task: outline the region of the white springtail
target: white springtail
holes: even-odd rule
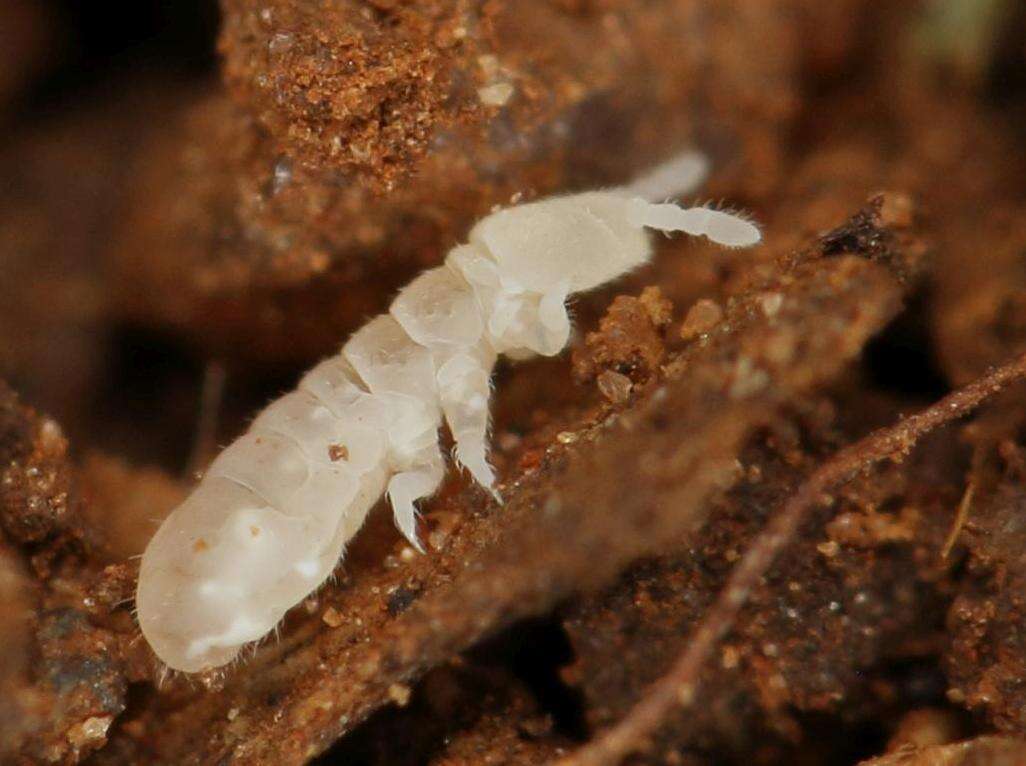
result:
[[[370,508],[387,492],[398,528],[418,550],[415,501],[433,494],[446,472],[437,432],[444,418],[454,439],[456,459],[484,487],[494,492],[494,475],[487,459],[490,377],[497,355],[557,355],[568,342],[571,326],[564,303],[569,294],[588,290],[618,277],[648,261],[652,251],[645,228],[701,235],[729,248],[751,246],[760,240],[759,228],[743,218],[706,207],[684,208],[658,201],[692,190],[705,176],[705,159],[691,152],[671,160],[627,187],[555,197],[498,211],[482,219],[470,232],[468,243],[453,248],[442,266],[424,272],[399,293],[388,311],[358,330],[337,355],[312,368],[294,390],[268,405],[246,432],[219,455],[188,499],[168,516],[149,544],[142,559],[136,602],[141,630],[158,657],[172,669],[193,672],[230,663],[243,646],[270,633],[285,613],[328,579]]]

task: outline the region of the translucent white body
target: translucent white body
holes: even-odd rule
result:
[[[163,522],[142,557],[136,601],[141,630],[158,657],[171,668],[191,673],[229,663],[246,644],[267,635],[287,611],[327,579],[376,500],[387,493],[400,531],[418,549],[415,502],[434,493],[446,472],[437,432],[444,419],[456,443],[456,458],[481,485],[494,492],[494,476],[487,459],[490,377],[497,355],[559,354],[569,340],[570,324],[564,302],[570,293],[591,289],[645,263],[652,253],[645,227],[707,236],[725,246],[750,246],[759,240],[758,228],[741,218],[704,207],[687,209],[651,201],[691,190],[703,177],[706,163],[696,154],[673,159],[627,188],[555,197],[494,212],[471,229],[468,243],[453,249],[442,266],[424,272],[400,292],[387,313],[374,319],[353,335],[338,355],[319,364],[302,379],[297,389],[268,405],[246,432],[219,455],[189,498]]]

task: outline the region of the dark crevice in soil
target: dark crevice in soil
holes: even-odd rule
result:
[[[106,423],[107,427],[93,430],[99,436],[91,440],[90,446],[131,457],[141,463],[156,463],[173,472],[180,472],[182,457],[190,450],[202,372],[202,363],[178,338],[158,331],[123,325],[112,330],[105,373],[97,387],[90,417],[95,423]]]
[[[406,707],[389,706],[379,710],[349,736],[341,740],[323,755],[312,762],[312,766],[329,766],[337,764],[355,764],[399,766],[414,766],[430,762],[432,756],[443,750],[449,729],[447,722],[440,719],[438,710],[434,708],[431,695],[440,684],[446,687],[457,697],[467,693],[457,679],[457,675],[448,670],[434,672],[419,685]],[[466,724],[476,716],[465,711],[461,723]]]
[[[559,671],[574,658],[568,638],[557,618],[526,619],[468,652],[465,661],[433,670],[413,688],[406,706],[391,705],[374,714],[356,730],[313,763],[325,766],[332,764],[374,764],[406,766],[431,762],[457,734],[498,713],[521,718],[520,736],[528,740],[540,737],[583,742],[587,737],[583,701],[578,692],[564,683]],[[405,690],[396,690],[401,697]]]
[[[1011,17],[999,39],[987,75],[987,97],[997,106],[1016,106],[1020,117],[1026,107],[1026,6],[1020,6],[1013,11]]]
[[[15,106],[14,112],[23,111],[26,119],[41,111],[52,110],[54,102],[75,98],[85,89],[110,86],[112,78],[119,81],[127,71],[138,74],[142,70],[185,78],[208,77],[214,72],[217,60],[215,42],[220,21],[218,4],[212,0],[166,0],[150,3],[125,2],[102,6],[70,0],[46,0],[39,3],[47,17],[52,19],[58,45],[39,79]]]
[[[949,392],[950,388],[936,355],[930,332],[927,308],[929,297],[922,291],[910,297],[906,310],[893,321],[886,330],[868,344],[864,353],[864,364],[870,383],[883,392],[925,402],[936,400]]]
[[[491,640],[472,650],[471,656],[483,663],[499,662],[506,666],[530,691],[541,712],[551,717],[554,733],[570,739],[582,741],[589,735],[584,713],[584,701],[581,692],[565,683],[560,671],[574,660],[574,653],[568,636],[560,620],[552,616],[521,621]]]

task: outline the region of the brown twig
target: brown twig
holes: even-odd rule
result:
[[[785,545],[791,540],[811,509],[819,503],[829,489],[848,480],[881,460],[906,455],[920,438],[936,428],[962,416],[1010,384],[1026,377],[1025,353],[928,407],[841,450],[813,473],[767,525],[736,567],[718,598],[669,672],[653,684],[637,705],[621,721],[569,756],[558,761],[558,766],[612,766],[637,749],[658,729],[675,705],[687,706],[693,702],[698,675],[718,640],[731,629],[742,606]]]

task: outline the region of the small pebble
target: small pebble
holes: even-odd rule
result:
[[[836,556],[839,550],[839,546],[837,542],[833,541],[827,541],[817,545],[817,550],[823,555],[829,558]]]
[[[607,370],[598,375],[597,382],[598,388],[604,397],[613,404],[622,404],[628,401],[634,384],[627,376],[612,370]]]
[[[485,79],[490,80],[495,78],[499,71],[499,62],[496,56],[492,54],[483,54],[477,58],[478,64]]]
[[[512,97],[515,90],[513,84],[508,82],[498,82],[478,89],[478,96],[483,105],[499,107],[504,106]]]
[[[680,337],[685,340],[691,340],[711,331],[723,318],[723,312],[721,308],[715,301],[708,299],[701,299],[694,304],[688,312],[680,329]]]
[[[722,667],[725,669],[734,669],[740,664],[740,654],[735,647],[725,646],[722,652]]]
[[[400,707],[405,707],[409,702],[411,695],[411,688],[405,685],[396,683],[389,686],[388,693],[390,699]]]
[[[772,318],[778,313],[783,303],[783,295],[780,293],[768,293],[760,297],[761,308],[764,314],[767,318]]]
[[[333,607],[328,606],[322,615],[323,622],[330,627],[337,628],[343,624],[343,619],[341,614]]]

